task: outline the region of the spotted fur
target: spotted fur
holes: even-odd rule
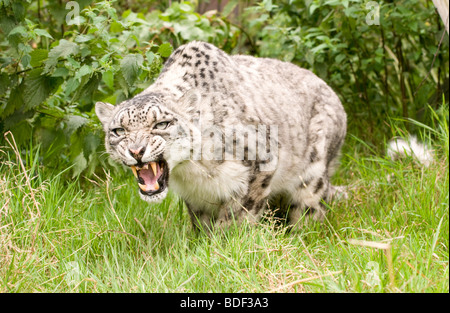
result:
[[[185,201],[194,225],[208,229],[216,227],[225,227],[234,221],[239,223],[245,219],[254,222],[259,221],[266,207],[280,207],[292,225],[301,225],[307,219],[322,220],[326,212],[322,201],[328,201],[337,189],[329,184],[346,132],[346,114],[338,97],[325,82],[309,71],[278,60],[239,55],[231,56],[210,44],[201,42],[193,42],[176,49],[168,60],[156,82],[139,95],[116,106],[98,102],[96,112],[104,126],[107,150],[113,158],[129,166],[164,159],[168,166],[168,186]],[[272,139],[263,150],[252,144],[255,137],[270,135]],[[167,189],[155,195],[140,194],[143,199],[152,202],[161,200],[167,195]],[[171,124],[164,130],[155,129],[155,125],[167,120]],[[139,146],[145,151],[137,160],[129,150],[135,151]],[[123,129],[125,134],[120,138],[111,132]],[[217,148],[214,143],[226,141],[231,144]],[[201,150],[195,148],[196,139],[200,142]],[[206,153],[212,153],[216,158],[205,157]],[[230,129],[234,131],[234,135],[226,136]],[[239,153],[244,158],[236,158]]]

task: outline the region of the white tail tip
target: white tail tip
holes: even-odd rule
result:
[[[388,143],[387,152],[388,157],[395,161],[406,156],[412,157],[425,167],[429,166],[433,160],[434,154],[432,150],[424,144],[418,141],[416,137],[410,135],[406,140],[402,138],[396,138],[392,140]]]

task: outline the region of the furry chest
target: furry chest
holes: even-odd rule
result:
[[[184,200],[192,204],[195,204],[212,209],[234,198],[246,193],[248,188],[248,170],[238,162],[226,161],[218,165],[211,162],[207,162],[187,160],[173,169],[170,176],[170,188]]]

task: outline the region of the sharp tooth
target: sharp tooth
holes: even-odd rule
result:
[[[163,162],[162,164],[161,162],[160,167],[161,173],[163,170]]]
[[[137,171],[135,166],[131,166],[131,168],[135,177],[138,178]]]
[[[150,165],[155,176],[157,175],[157,167],[156,162],[151,162]]]
[[[145,193],[147,191],[146,187],[147,186],[139,183],[138,184],[141,190],[143,190]]]
[[[148,168],[148,164],[145,164],[143,167],[143,169],[147,170]]]
[[[155,190],[159,190],[160,187],[158,182],[156,181],[154,185]]]

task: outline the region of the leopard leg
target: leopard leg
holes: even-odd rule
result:
[[[328,196],[328,192],[330,185],[328,178],[325,176],[319,177],[312,180],[307,184],[304,183],[300,185],[292,195],[292,204],[288,214],[288,220],[293,229],[300,229],[311,221],[318,221],[320,222],[324,220],[326,213],[326,208],[323,202],[327,200]]]
[[[215,222],[215,227],[220,228],[227,228],[235,223],[239,225],[245,220],[249,222],[252,225],[257,224],[261,219],[265,210],[270,192],[271,192],[270,183],[273,176],[273,172],[267,172],[263,174],[253,175],[250,179],[248,192],[246,195],[239,198],[231,197],[231,199],[221,207]]]

